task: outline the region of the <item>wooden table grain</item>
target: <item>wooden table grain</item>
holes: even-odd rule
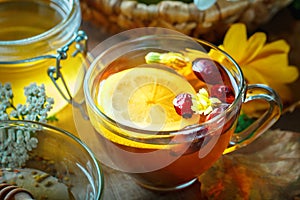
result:
[[[179,191],[167,192],[157,192],[146,189],[140,186],[133,181],[129,176],[125,174],[106,167],[102,165],[105,179],[104,185],[105,183],[103,198],[105,200],[184,200],[182,199],[197,200],[201,198],[200,190],[200,183],[198,182],[187,188]]]

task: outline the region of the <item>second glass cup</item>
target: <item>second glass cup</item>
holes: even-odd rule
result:
[[[44,199],[67,200],[100,200],[103,192],[104,180],[102,170],[94,155],[87,146],[76,137],[70,133],[50,125],[32,121],[0,120],[0,153],[1,157],[0,168],[0,199]],[[20,197],[25,192],[26,196]]]
[[[127,31],[116,35],[100,44],[93,53],[95,57],[85,77],[84,86],[84,91],[88,114],[93,128],[89,131],[79,131],[80,138],[86,142],[103,164],[129,174],[141,185],[150,189],[164,191],[180,189],[189,186],[203,173],[208,169],[224,154],[232,151],[248,144],[257,138],[279,118],[281,113],[281,102],[276,93],[270,88],[264,85],[247,85],[240,68],[236,62],[227,54],[213,45],[204,41],[194,39],[174,31],[160,28],[143,28]],[[256,100],[265,101],[269,106],[265,113],[248,128],[240,133],[234,133],[242,105],[247,102]]]

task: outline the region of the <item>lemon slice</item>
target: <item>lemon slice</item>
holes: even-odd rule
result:
[[[107,116],[121,124],[135,128],[154,131],[164,131],[177,130],[199,122],[199,116],[195,115],[192,118],[186,119],[178,115],[174,109],[172,101],[179,93],[187,93],[196,94],[194,89],[186,79],[175,73],[163,69],[157,68],[139,67],[125,70],[114,74],[110,76],[105,80],[101,82],[97,99],[98,106]]]

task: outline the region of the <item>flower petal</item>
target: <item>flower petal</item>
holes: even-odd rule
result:
[[[265,45],[261,50],[262,51],[258,53],[260,54],[255,58],[257,59],[262,58],[268,56],[272,54],[277,54],[284,53],[288,54],[290,47],[286,41],[282,40],[278,40],[271,43]]]
[[[260,52],[264,45],[266,41],[266,34],[261,32],[258,32],[256,33],[250,37],[248,41],[247,40],[247,45],[244,51],[245,51],[243,55],[243,56],[240,61],[241,63],[245,63],[249,62],[254,58],[256,57],[259,52]]]
[[[226,52],[230,55],[238,62],[239,62],[245,52],[245,49],[247,45],[247,32],[245,24],[239,23],[238,23],[231,25],[231,26],[228,30],[224,38],[223,47]]]
[[[266,44],[267,38],[266,34],[262,32],[255,33],[247,40],[247,34],[246,25],[241,23],[231,25],[224,38],[223,45],[218,46],[226,52],[240,65],[246,80],[248,84],[253,84],[260,83],[268,85],[280,93],[282,100],[287,103],[291,97],[291,93],[287,84],[294,82],[299,76],[299,69],[294,66],[289,66],[289,59],[288,54],[290,50],[289,44],[283,40],[279,40]],[[225,60],[223,57],[221,61]],[[216,57],[213,53],[212,55]]]
[[[243,68],[243,73],[248,84],[257,84],[255,83],[267,84],[268,82],[263,74],[260,73],[260,71],[254,68],[246,67]]]
[[[297,67],[294,66],[290,66],[284,69],[276,70],[275,70],[272,75],[272,76],[267,77],[267,78],[269,81],[270,82],[286,84],[291,83],[298,79],[299,75],[299,72]]]
[[[294,81],[298,78],[299,74],[298,70],[296,67],[292,66],[288,66],[288,61],[287,54],[276,54],[274,55],[269,55],[269,56],[262,59],[258,59],[253,61],[249,64],[248,64],[246,68],[253,69],[251,70],[256,69],[260,74],[264,75],[266,80],[269,82],[286,83],[290,83]]]

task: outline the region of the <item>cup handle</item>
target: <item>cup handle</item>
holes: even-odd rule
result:
[[[261,135],[267,130],[278,120],[281,115],[282,109],[282,104],[280,98],[276,92],[271,88],[265,85],[261,84],[249,84],[247,87],[246,97],[243,103],[246,103],[255,100],[262,100],[266,101],[269,105],[268,109],[254,122],[250,126],[244,130],[238,133],[234,133],[231,139],[229,147],[223,152],[226,154],[245,146],[251,143]]]

